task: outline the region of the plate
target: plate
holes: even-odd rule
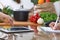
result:
[[[47,32],[52,33],[60,33],[60,30],[54,30],[50,27],[39,27],[38,30],[39,31]]]

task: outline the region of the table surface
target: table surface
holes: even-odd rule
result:
[[[48,33],[41,31],[39,33],[32,38],[32,40],[60,40],[60,33]],[[40,24],[29,22],[20,22],[14,21],[14,25],[17,26],[21,26],[19,25],[25,26],[29,25],[38,26]],[[6,25],[10,25],[5,23],[0,23],[0,26]]]
[[[60,40],[60,33],[48,33],[41,31],[40,30],[39,34],[34,37],[33,36],[33,40]]]
[[[31,34],[22,34],[24,36],[20,38],[18,40],[23,39],[23,40],[27,40],[28,39],[28,40],[60,40],[60,33],[58,34],[58,33],[46,33],[46,32],[40,31],[38,32],[38,34],[35,35],[35,34],[32,34],[32,33]],[[32,34],[32,35],[34,35],[34,36],[32,36],[32,38],[30,39],[31,36],[30,35]],[[29,35],[30,37],[26,36]],[[21,34],[20,34],[21,35]],[[27,38],[26,38],[27,37]]]
[[[34,36],[33,35],[31,40],[60,40],[60,33],[48,33],[41,31],[39,31],[38,34],[33,34]],[[22,34],[24,36],[21,38],[22,40],[22,38],[26,40],[25,36],[26,37],[29,39],[31,38],[27,37],[29,35],[25,34],[26,35]],[[17,40],[20,40],[20,37],[19,39]],[[20,33],[20,35],[21,35],[21,34]]]

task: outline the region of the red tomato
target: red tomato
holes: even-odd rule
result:
[[[37,12],[36,15],[35,14],[37,21],[40,17],[38,13]]]
[[[36,19],[34,18],[33,17],[33,22],[36,23]]]
[[[31,16],[30,19],[30,21],[36,23],[36,19],[35,16]]]
[[[35,16],[39,16],[39,14],[37,12]]]
[[[35,14],[37,15],[33,15],[30,17],[30,21],[36,23],[37,23],[37,21],[40,17],[38,13]]]
[[[46,2],[50,2],[50,0],[46,0]]]

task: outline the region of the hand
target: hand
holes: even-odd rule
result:
[[[48,25],[53,29],[56,30],[60,30],[60,23],[57,23],[57,27],[54,27],[55,23],[56,22],[52,22]]]
[[[8,24],[13,25],[13,20],[10,16],[5,14],[1,12],[0,13],[0,20],[1,20],[6,23],[10,23]]]

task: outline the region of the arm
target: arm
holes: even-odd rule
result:
[[[0,20],[1,20],[6,23],[10,23],[12,25],[13,24],[13,20],[10,16],[5,14],[1,12],[0,13]]]
[[[54,27],[55,23],[56,22],[52,22],[48,25],[53,29],[56,30],[60,30],[60,23],[56,23],[58,24],[56,26],[58,27]]]

